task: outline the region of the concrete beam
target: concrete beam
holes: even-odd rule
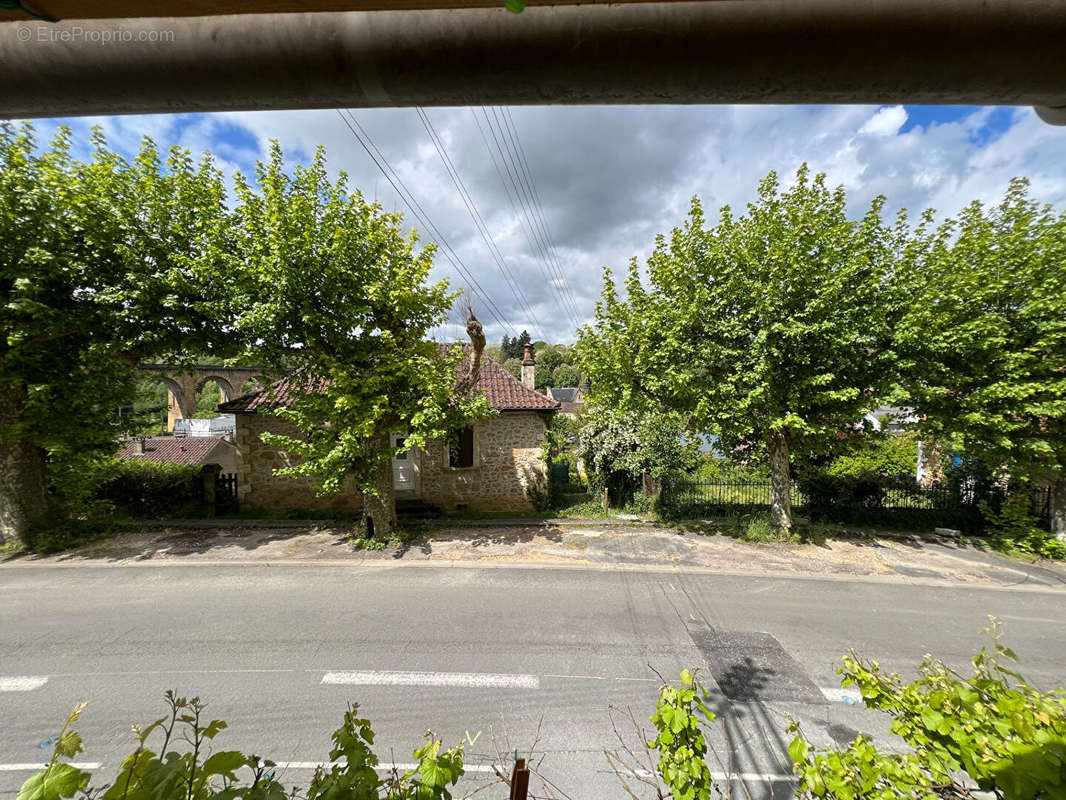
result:
[[[707,2],[531,7],[518,16],[501,8],[287,14],[0,24],[0,117],[12,118],[98,114],[421,105],[652,103],[946,103],[1066,106],[1066,0],[732,0]]]

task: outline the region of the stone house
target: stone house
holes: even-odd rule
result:
[[[397,503],[419,502],[449,510],[466,508],[487,511],[521,511],[533,508],[528,488],[545,480],[546,468],[542,452],[547,415],[557,413],[561,404],[534,390],[534,363],[527,353],[520,382],[496,361],[485,355],[476,386],[484,392],[496,415],[477,421],[459,434],[457,446],[449,448],[444,441],[432,441],[423,449],[412,449],[393,459],[393,480]],[[325,509],[354,512],[362,508],[362,497],[352,484],[337,494],[318,497],[308,480],[275,476],[275,470],[291,463],[289,455],[262,442],[259,435],[265,432],[296,434],[291,423],[264,412],[283,404],[292,393],[288,378],[269,387],[220,405],[219,412],[234,415],[236,423],[238,494],[242,508],[282,509]],[[393,445],[403,442],[403,432],[391,433]]]

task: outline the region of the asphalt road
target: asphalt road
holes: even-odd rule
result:
[[[100,763],[102,784],[133,747],[129,726],[161,716],[164,688],[209,701],[209,714],[230,724],[215,746],[245,749],[281,762],[286,782],[307,785],[310,765],[328,758],[329,738],[349,700],[374,722],[378,756],[385,762],[408,763],[426,728],[452,743],[469,736],[467,792],[492,780],[491,768],[533,748],[545,783],[532,780],[536,797],[624,798],[602,748],[618,749],[615,727],[635,745],[633,726],[609,708],[629,709],[642,723],[653,710],[659,673],[674,678],[683,667],[700,668],[720,714],[709,738],[718,756],[715,772],[738,773],[753,797],[789,797],[786,713],[798,718],[815,743],[847,742],[860,729],[893,748],[884,718],[833,693],[840,656],[851,648],[907,675],[926,652],[964,669],[981,642],[987,614],[995,614],[1006,626],[1006,640],[1022,657],[1022,672],[1042,688],[1066,683],[1066,593],[866,582],[659,572],[457,567],[240,566],[0,567],[0,795],[12,796],[76,702],[89,701],[78,727],[86,739],[83,762]],[[498,786],[476,797],[507,797]]]

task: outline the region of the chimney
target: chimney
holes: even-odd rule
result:
[[[531,345],[527,344],[524,351],[524,358],[522,363],[521,378],[523,385],[532,390],[535,390],[535,362],[532,352]]]
[[[146,452],[146,437],[142,436],[134,437],[133,444],[133,455],[144,455]]]

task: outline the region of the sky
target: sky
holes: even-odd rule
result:
[[[102,126],[113,148],[130,155],[147,134],[160,145],[211,151],[225,173],[252,172],[273,138],[279,141],[289,164],[308,161],[317,146],[324,146],[331,172],[346,171],[351,185],[418,228],[422,241],[444,240],[456,256],[451,260],[438,250],[433,275],[464,289],[492,344],[521,330],[551,342],[573,343],[578,325],[591,321],[604,267],[624,271],[632,257],[643,261],[653,248],[655,236],[681,223],[695,194],[712,222],[723,204],[737,209],[753,199],[758,181],[772,170],[787,180],[803,162],[847,189],[850,213],[859,216],[877,194],[887,197],[886,214],[932,208],[945,217],[974,200],[995,204],[1013,176],[1029,177],[1033,197],[1066,210],[1066,128],[1043,124],[1030,108],[903,106],[554,106],[501,109],[431,108],[424,112],[477,214],[473,218],[416,108],[353,110],[355,117],[440,234],[417,222],[336,110],[102,117],[37,121],[38,132],[45,137],[60,123],[70,125],[83,146],[91,125]],[[450,340],[461,336],[458,311],[434,336]]]

